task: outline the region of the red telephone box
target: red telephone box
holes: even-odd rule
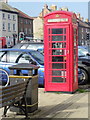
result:
[[[6,43],[6,38],[4,37],[0,37],[0,49],[5,47]]]
[[[71,12],[65,11],[56,11],[46,15],[44,18],[44,58],[45,64],[44,62],[45,68],[45,91],[56,91],[69,92],[73,92],[77,90],[78,88],[78,33],[77,18],[75,14]]]

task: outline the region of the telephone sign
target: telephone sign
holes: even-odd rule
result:
[[[76,15],[73,13],[66,11],[57,11],[50,13],[45,16],[44,19],[44,58],[45,64],[44,62],[45,68],[45,91],[54,91],[71,92],[75,92],[78,87],[78,40],[77,42],[78,36],[78,31],[77,22],[73,22],[73,18],[74,20],[76,19],[77,21]],[[57,16],[58,14],[58,18]]]

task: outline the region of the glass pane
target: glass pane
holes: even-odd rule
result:
[[[52,55],[65,55],[66,54],[66,50],[62,50],[58,49],[60,50],[52,50]]]
[[[50,35],[50,29],[49,27],[48,32]]]
[[[52,43],[52,48],[66,48],[66,43]]]
[[[63,29],[63,34],[66,34],[66,28]]]
[[[52,73],[53,76],[66,76],[66,71],[62,70],[53,70]]]
[[[56,29],[52,29],[52,34],[63,34],[63,28],[58,28]]]
[[[66,69],[66,63],[52,63],[52,69]]]
[[[65,62],[66,60],[66,56],[53,56],[52,58],[52,62]]]
[[[63,41],[63,36],[52,36],[52,41]]]
[[[50,35],[48,38],[50,42]]]
[[[55,83],[60,82],[61,83],[62,82],[66,82],[66,78],[64,77],[53,77],[52,80],[52,82],[57,82]]]
[[[66,37],[65,35],[63,41],[66,41]]]

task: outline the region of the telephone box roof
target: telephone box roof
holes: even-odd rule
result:
[[[62,11],[58,10],[60,11],[55,11],[47,14],[47,15],[44,16],[44,18],[47,17],[56,13],[57,14],[64,14],[68,16],[69,16],[73,17],[71,16],[75,15],[73,16],[77,18],[76,14],[72,12],[66,11]]]

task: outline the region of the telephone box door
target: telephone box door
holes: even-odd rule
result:
[[[60,26],[62,25],[58,26],[53,25],[51,26],[46,26],[46,34],[45,32],[46,36],[45,39],[48,39],[45,42],[45,52],[44,54],[48,57],[45,57],[45,91],[69,91],[69,57],[70,59],[69,52],[69,25],[65,26],[67,25]]]

